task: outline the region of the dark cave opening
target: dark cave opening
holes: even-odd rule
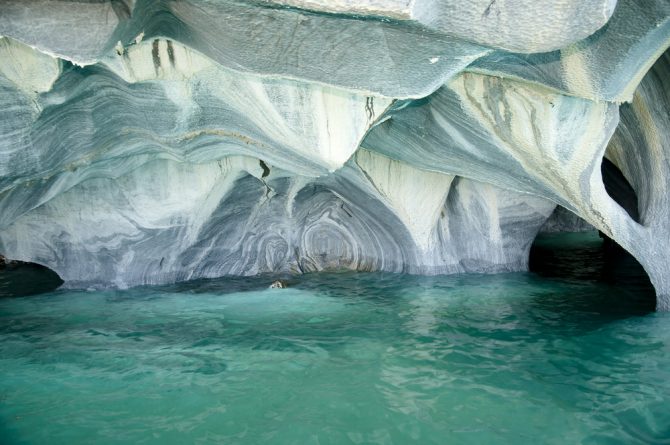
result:
[[[577,284],[603,286],[598,298],[587,300],[578,300],[577,296],[565,295],[565,299],[577,298],[572,303],[583,306],[588,306],[588,310],[599,313],[624,316],[643,315],[655,310],[656,304],[655,290],[644,268],[634,257],[612,240],[567,210],[559,206],[545,226],[549,231],[542,231],[536,238],[531,247],[529,257],[529,270],[545,279],[563,281]],[[622,202],[618,203],[635,219],[637,215],[637,199],[634,191],[617,168],[608,161],[607,174],[602,174],[610,197],[613,193]]]
[[[601,172],[605,189],[609,196],[626,211],[633,220],[639,223],[640,219],[637,194],[632,186],[618,167],[607,158],[603,158],[601,166]]]
[[[535,240],[530,250],[529,261],[529,270],[544,279],[555,280],[586,286],[602,286],[602,290],[596,300],[577,302],[589,306],[589,310],[594,312],[626,315],[642,315],[655,311],[656,303],[655,291],[645,270],[635,258],[613,242],[607,242],[599,236],[598,232],[594,230],[585,232],[541,233]],[[565,295],[566,300],[574,297],[570,295]]]
[[[9,260],[0,253],[0,298],[28,296],[54,291],[63,284],[63,280],[58,275],[58,274],[47,267],[36,263]]]
[[[646,313],[655,310],[656,302],[655,291],[646,271],[635,258],[606,235],[594,229],[577,232],[562,231],[553,233],[540,233],[531,247],[529,258],[529,270],[547,279],[567,280],[572,282],[595,283],[616,288],[610,295],[604,294],[601,301],[593,301],[593,310],[606,312],[623,311],[630,313]],[[603,182],[608,195],[624,209],[637,223],[640,219],[637,194],[618,167],[608,159],[604,158],[601,167]],[[589,224],[578,224],[573,221],[565,227],[583,227]],[[559,207],[554,215],[564,215],[568,211]],[[573,214],[572,219],[581,220]]]

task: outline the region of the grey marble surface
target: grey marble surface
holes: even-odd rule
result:
[[[373,17],[387,17],[391,19],[417,22],[431,29],[459,38],[495,48],[528,53],[556,50],[587,37],[603,26],[613,13],[618,0],[586,0],[579,2],[558,2],[550,0],[513,0],[501,1],[479,0],[295,0],[256,0],[255,4],[278,5],[315,11]]]
[[[657,0],[535,2],[517,1],[479,2],[379,0],[161,1],[6,1],[0,8],[0,129],[0,253],[11,259],[39,262],[55,270],[70,287],[125,287],[231,274],[296,273],[338,269],[377,270],[423,274],[525,270],[530,245],[558,204],[617,241],[643,264],[657,290],[659,309],[670,309],[668,161],[665,154],[670,147],[670,55],[670,2]],[[606,192],[600,169],[604,156],[616,165],[638,195],[639,223]]]
[[[468,69],[474,71],[491,75],[514,78],[547,86],[564,93],[594,100],[606,100],[620,103],[630,101],[639,83],[654,62],[670,45],[670,2],[666,0],[619,0],[611,20],[603,27],[588,38],[554,51],[537,54],[498,51],[473,63]]]
[[[573,213],[558,205],[549,219],[545,222],[540,231],[540,233],[546,233],[550,234],[568,232],[586,232],[595,230],[595,228],[591,225]]]

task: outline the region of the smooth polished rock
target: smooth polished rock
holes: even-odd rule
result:
[[[122,21],[129,19],[135,0],[60,0],[56,1],[46,0],[3,0],[0,10],[0,36],[11,37],[48,54],[81,64],[94,63],[115,45],[112,37],[118,26]]]
[[[11,79],[0,76],[0,115],[3,119],[0,137],[0,190],[14,198],[4,200],[4,211],[0,213],[0,227],[6,226],[13,218],[81,182],[95,176],[118,176],[139,165],[127,161],[132,155],[140,165],[152,159],[165,158],[198,163],[216,160],[233,154],[259,156],[267,163],[309,176],[319,175],[340,168],[357,149],[362,138],[392,101],[382,97],[363,96],[335,88],[286,80],[234,74],[180,45],[171,42],[171,62],[166,40],[139,44],[107,65],[82,68],[69,65],[51,90],[36,97],[34,91],[26,92],[28,78],[21,71]],[[45,56],[44,69],[38,71],[46,82],[53,82],[54,60]],[[151,60],[154,46],[167,63],[155,67]]]
[[[60,60],[34,50],[28,46],[9,38],[0,38],[0,74],[28,96],[32,96],[49,91],[61,73],[62,64]]]
[[[628,232],[615,239],[638,259],[647,272],[657,292],[657,308],[663,310],[670,310],[670,279],[668,255],[670,251],[670,197],[666,191],[670,186],[670,52],[666,52],[656,63],[640,84],[632,103],[623,105],[620,110],[621,122],[608,146],[606,155],[622,172],[635,191],[639,210],[639,223],[632,222],[626,228]]]
[[[345,0],[262,0],[258,3],[288,6],[323,12],[414,21],[434,30],[456,37],[499,49],[528,53],[552,51],[566,46],[589,36],[606,24],[615,8],[618,0],[589,0],[577,2],[559,2],[548,0],[466,0],[365,0],[361,1]]]
[[[586,232],[596,230],[593,226],[582,219],[573,213],[558,205],[551,216],[542,227],[540,231],[542,233]]]
[[[528,249],[540,227],[555,206],[544,199],[512,193],[460,178],[444,177],[448,190],[429,191],[438,174],[413,169],[405,170],[405,178],[437,196],[437,219],[431,214],[414,214],[414,226],[407,227],[392,188],[379,191],[380,178],[375,181],[354,161],[341,170],[321,178],[306,178],[273,168],[268,176],[260,179],[251,174],[260,161],[246,157],[230,157],[213,163],[193,164],[162,160],[153,161],[116,178],[96,178],[85,181],[20,217],[0,233],[0,249],[13,259],[29,259],[52,268],[65,280],[67,287],[112,286],[122,287],[225,275],[253,275],[265,272],[304,272],[347,269],[417,273],[494,272],[523,270],[527,266]],[[374,158],[365,164],[370,171],[389,161]],[[426,240],[418,237],[417,227],[429,230]]]
[[[591,101],[558,94],[549,89],[518,81],[466,73],[456,78],[425,101],[410,103],[375,128],[364,140],[363,146],[414,166],[488,182],[504,189],[521,191],[543,197],[569,209],[614,240],[635,256],[646,269],[659,294],[658,308],[668,309],[668,255],[664,235],[669,229],[667,216],[670,205],[663,191],[668,187],[667,154],[670,133],[668,88],[669,66],[667,52],[657,62],[642,82],[631,105],[621,106],[622,120],[619,124],[619,108],[613,103]],[[603,183],[601,163],[607,149],[608,156],[624,174],[638,195],[641,224],[608,194]]]
[[[670,3],[666,0],[620,0],[608,23],[615,1],[601,0],[548,2],[420,0],[313,1],[77,0],[7,0],[0,8],[0,217],[0,253],[10,258],[42,263],[58,271],[69,286],[132,286],[230,274],[291,273],[338,269],[375,270],[424,274],[524,270],[531,241],[558,204],[589,223],[639,258],[657,288],[659,308],[670,309],[669,240],[667,151],[669,144],[668,54],[659,57],[670,43]]]
[[[251,72],[265,76],[279,76],[322,83],[353,90],[368,95],[380,95],[396,98],[418,98],[429,94],[474,60],[490,52],[490,49],[417,26],[304,13],[300,11],[260,8],[247,4],[232,2],[184,0],[180,1],[150,2],[136,7],[137,15],[152,18],[134,21],[140,25],[125,35],[129,38],[142,31],[145,38],[164,37],[180,41],[200,51],[223,66],[242,72]]]
[[[600,173],[599,165],[607,144],[618,123],[618,107],[614,104],[587,100],[558,94],[549,89],[518,81],[465,72],[423,101],[409,103],[372,130],[363,142],[362,146],[420,168],[467,177],[479,181],[490,183],[502,188],[538,195],[576,211],[588,196],[582,196],[590,187],[591,172]]]
[[[474,60],[490,52],[488,48],[418,26],[311,14],[293,10],[268,9],[244,2],[209,0],[142,0],[124,2],[119,0],[83,1],[11,0],[0,9],[0,36],[8,36],[48,53],[81,65],[93,64],[144,40],[164,39],[179,42],[203,54],[222,66],[240,73],[252,73],[259,76],[303,80],[352,90],[365,95],[381,95],[394,98],[422,97],[430,93]]]
[[[590,37],[556,51],[531,55],[498,51],[473,63],[467,70],[490,75],[518,79],[550,87],[560,92],[599,101],[629,102],[641,80],[657,59],[670,45],[670,0],[619,0],[616,10],[608,24]]]

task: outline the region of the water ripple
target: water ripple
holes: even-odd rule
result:
[[[409,443],[648,443],[667,444],[670,433],[670,318],[666,314],[608,312],[613,300],[627,295],[603,284],[540,279],[530,274],[442,277],[351,273],[308,275],[292,281],[289,289],[266,290],[267,278],[202,281],[124,291],[86,292],[63,291],[31,297],[0,299],[0,433],[5,443],[352,443],[404,444]]]

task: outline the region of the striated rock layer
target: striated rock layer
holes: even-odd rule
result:
[[[256,1],[172,0],[7,0],[0,7],[0,129],[0,253],[9,258],[40,263],[54,269],[70,287],[152,285],[201,277],[348,269],[428,274],[525,270],[532,241],[559,204],[619,243],[643,264],[658,292],[658,309],[670,309],[670,199],[666,192],[670,178],[670,52],[670,0],[508,1],[396,0],[260,0]]]

